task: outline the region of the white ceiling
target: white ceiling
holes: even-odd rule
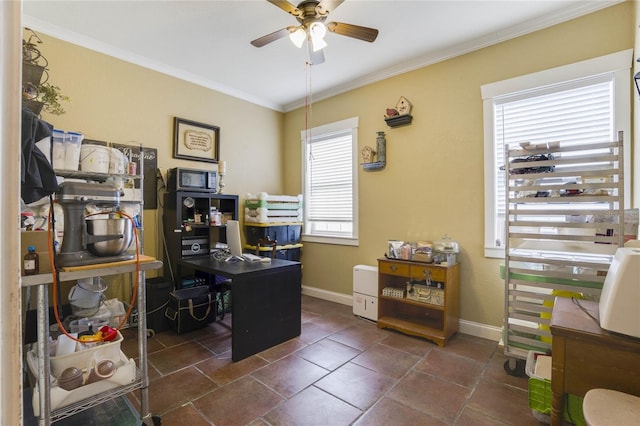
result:
[[[203,1],[87,1],[23,0],[23,25],[36,31],[180,78],[279,111],[288,111],[304,105],[307,88],[311,89],[315,101],[376,81],[565,21],[615,4],[622,0],[504,0],[500,1],[362,0],[347,0],[332,12],[327,20],[377,28],[380,34],[374,44],[331,33],[326,36],[325,63],[306,69],[307,49],[297,49],[286,37],[258,49],[250,44],[251,40],[296,23],[295,18],[265,0]]]

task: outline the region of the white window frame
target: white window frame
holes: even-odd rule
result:
[[[302,170],[302,184],[304,199],[306,201],[307,183],[307,160],[309,157],[309,142],[311,138],[343,132],[350,131],[352,136],[351,145],[351,165],[352,187],[352,232],[350,236],[343,236],[312,234],[311,226],[303,226],[302,240],[308,242],[355,246],[359,245],[358,232],[358,149],[358,117],[353,117],[347,119],[312,128],[301,132]],[[304,220],[305,225],[309,223],[308,218],[309,214],[308,209],[308,203],[303,202]]]
[[[631,135],[630,131],[631,111],[631,76],[630,71],[633,60],[633,49],[626,50],[564,66],[484,85],[481,88],[483,103],[484,125],[485,232],[485,257],[504,258],[504,245],[500,247],[496,245],[494,235],[496,235],[495,222],[497,201],[495,192],[496,182],[496,173],[500,165],[496,163],[494,133],[494,99],[505,96],[585,78],[606,74],[611,74],[614,85],[614,133],[611,140],[616,140],[618,130],[624,131],[624,176],[625,186],[624,191],[625,205],[630,199],[630,147]]]

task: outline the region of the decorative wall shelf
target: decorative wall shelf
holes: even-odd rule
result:
[[[361,165],[363,168],[363,170],[378,170],[384,168],[386,164],[386,161],[378,161],[380,162],[362,163]]]
[[[412,115],[408,114],[404,114],[406,115],[402,115],[385,118],[385,122],[386,122],[388,126],[393,128],[396,127],[410,124],[412,121]]]

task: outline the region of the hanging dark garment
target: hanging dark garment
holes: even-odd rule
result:
[[[53,128],[52,125],[42,120],[27,108],[22,108],[22,131],[21,135],[22,143],[21,170],[21,195],[25,204],[29,204],[54,193],[59,189],[54,170],[47,158],[36,145],[36,143],[47,137],[51,137]]]

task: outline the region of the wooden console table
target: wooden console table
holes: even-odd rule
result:
[[[393,329],[403,333],[432,340],[442,347],[446,345],[447,341],[459,330],[459,264],[446,266],[406,260],[381,258],[378,262],[378,316],[377,327]],[[422,296],[409,297],[407,293],[407,282],[411,282],[422,287]],[[403,297],[396,297],[384,294],[385,289],[395,289]],[[434,287],[427,287],[427,281],[432,284],[440,283]]]
[[[579,300],[579,302],[596,320],[588,316],[578,305],[568,298],[556,298],[553,310],[550,327],[552,336],[552,376],[551,380],[552,402],[551,426],[562,425],[565,394],[572,394],[583,398],[587,391],[594,388],[605,388],[640,396],[640,339],[612,333],[602,329],[599,325],[598,302]]]

